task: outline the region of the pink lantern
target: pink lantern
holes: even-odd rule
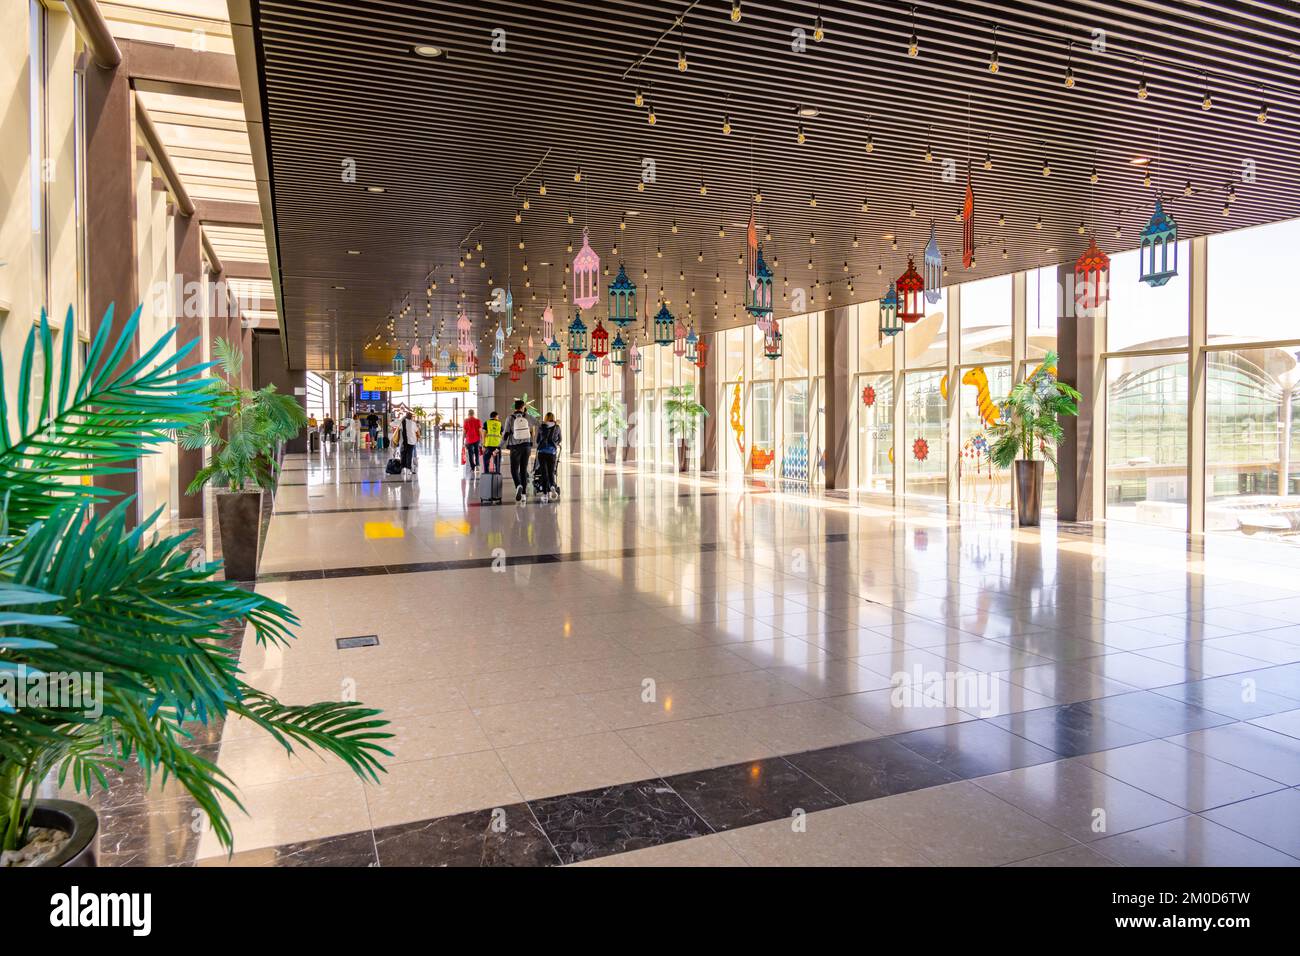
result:
[[[684,324],[679,320],[675,327],[673,351],[674,355],[680,357],[684,355],[686,351],[686,346],[687,330]]]
[[[602,357],[600,368],[600,374],[605,378],[611,378],[611,362],[609,356]]]
[[[588,231],[584,226],[582,247],[574,258],[572,269],[574,284],[574,304],[583,309],[594,307],[599,300],[600,258],[589,245]]]
[[[549,342],[553,337],[553,329],[554,317],[551,306],[548,304],[544,310],[541,320],[541,329],[544,342]]]
[[[463,351],[469,351],[471,348],[471,325],[463,309],[460,310],[457,322],[458,344],[459,348]]]
[[[631,369],[633,373],[640,373],[642,368],[641,354],[637,345],[633,343],[629,351],[628,361],[628,365]]]

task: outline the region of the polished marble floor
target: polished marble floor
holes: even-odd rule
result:
[[[237,852],[229,861],[209,832],[195,833],[184,793],[131,791],[114,801],[119,820],[104,862],[270,865],[1298,865],[1300,842],[1300,551],[1279,544],[1215,540],[1190,548],[1184,536],[1126,525],[1013,528],[1008,514],[909,507],[562,462],[563,500],[515,506],[508,476],[504,506],[481,507],[450,440],[423,450],[416,478],[385,478],[380,457],[337,449],[288,460],[265,543],[258,589],[288,603],[303,620],[298,642],[287,652],[243,643],[242,662],[251,683],[295,704],[343,696],[381,707],[394,725],[393,755],[381,786],[363,784],[333,760],[287,756],[273,741],[234,721],[206,746],[238,785],[245,812],[231,811]],[[339,650],[337,638],[375,634],[378,645]]]

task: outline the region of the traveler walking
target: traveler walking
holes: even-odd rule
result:
[[[532,429],[522,400],[515,400],[512,412],[506,421],[503,429],[505,446],[509,452],[512,479],[516,489],[516,502],[526,501],[528,474],[528,466],[532,448]]]
[[[540,492],[543,501],[558,499],[559,495],[555,481],[558,453],[561,443],[561,430],[552,412],[548,412],[537,432],[537,456],[540,479]]]
[[[467,454],[468,464],[472,473],[477,470],[482,452],[482,422],[477,418],[474,410],[469,410],[463,424],[463,439]]]
[[[499,458],[502,436],[503,424],[499,419],[499,414],[495,410],[490,413],[489,419],[485,424],[483,443],[483,473],[493,470],[493,458]],[[494,469],[499,473],[499,460]]]
[[[419,439],[419,431],[417,423],[411,414],[407,412],[399,424],[400,454],[403,474],[415,472],[415,463],[414,459],[416,447]]]

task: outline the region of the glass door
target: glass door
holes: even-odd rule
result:
[[[859,374],[856,401],[860,402],[858,414],[858,492],[892,493],[893,488],[893,436],[894,414],[893,377],[891,373]]]
[[[931,370],[905,373],[905,440],[904,457],[905,491],[910,496],[944,498],[946,494],[946,461],[945,438],[947,430],[946,375],[942,370]]]
[[[989,459],[990,435],[988,429],[1001,418],[996,401],[1009,394],[1012,383],[1011,365],[998,365],[958,368],[959,454],[957,469],[960,499],[964,503],[976,504],[986,507],[1010,509],[1012,471],[995,469]]]

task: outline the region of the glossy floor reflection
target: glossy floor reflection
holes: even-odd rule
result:
[[[337,449],[288,461],[267,536],[258,589],[290,604],[304,622],[296,646],[284,653],[243,646],[250,682],[293,703],[350,695],[385,709],[398,735],[382,786],[363,785],[333,761],[285,757],[274,744],[236,722],[225,727],[218,762],[239,784],[247,815],[233,811],[237,865],[369,864],[940,865],[1296,864],[1300,770],[1300,552],[1278,545],[1214,540],[1190,550],[1183,537],[1139,527],[1013,529],[1006,514],[909,508],[571,463],[561,467],[562,501],[515,506],[507,476],[505,506],[481,507],[450,438],[423,451],[415,479],[384,478],[381,457]],[[206,865],[227,863],[209,832],[177,846]],[[377,634],[378,646],[338,650],[337,638]]]

